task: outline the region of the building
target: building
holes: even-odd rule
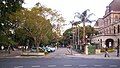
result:
[[[104,14],[103,18],[99,18],[95,24],[95,26],[94,24],[95,29],[100,33],[92,37],[92,42],[94,43],[98,43],[100,48],[105,47],[112,48],[116,48],[120,43],[120,0],[114,0],[106,7],[105,16]]]

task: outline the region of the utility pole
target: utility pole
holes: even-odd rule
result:
[[[120,43],[118,38],[118,40],[117,51],[117,57],[119,57],[119,47]]]
[[[80,36],[79,29],[79,24],[78,26],[78,47],[80,44],[80,37],[79,34]]]

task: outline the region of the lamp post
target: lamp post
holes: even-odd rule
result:
[[[69,44],[70,51],[71,56],[72,54],[72,36],[70,34],[70,46]]]
[[[87,37],[88,38],[87,34],[85,37],[86,38],[85,41],[87,45],[87,39],[88,41]]]
[[[119,47],[120,43],[119,42],[119,38],[118,40],[117,51],[117,57],[119,57]]]
[[[86,45],[88,36],[86,34],[85,39],[85,54],[89,55],[88,54],[88,46],[87,43]]]
[[[78,45],[80,45],[80,37],[79,34],[80,36],[79,28],[79,24],[78,26]]]

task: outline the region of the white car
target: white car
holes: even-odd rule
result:
[[[56,48],[52,47],[47,47],[49,46],[46,47],[49,52],[54,52]]]
[[[49,49],[53,52],[54,52],[56,48],[54,47],[49,47]]]

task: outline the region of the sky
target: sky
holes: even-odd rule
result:
[[[31,8],[32,7],[38,2],[39,2],[43,5],[44,5],[49,8],[52,8],[54,10],[55,9],[56,10],[61,14],[63,14],[61,15],[65,18],[66,22],[67,23],[68,23],[73,20],[74,20],[75,11],[76,12],[80,12],[81,14],[84,10],[89,9],[90,9],[90,12],[95,14],[95,16],[91,19],[96,20],[99,18],[102,18],[105,13],[106,7],[106,5],[107,7],[112,0],[25,0],[25,4],[23,6],[27,8]],[[65,26],[66,28],[70,28],[67,26],[67,27]],[[91,24],[94,25],[94,24],[95,23]]]

